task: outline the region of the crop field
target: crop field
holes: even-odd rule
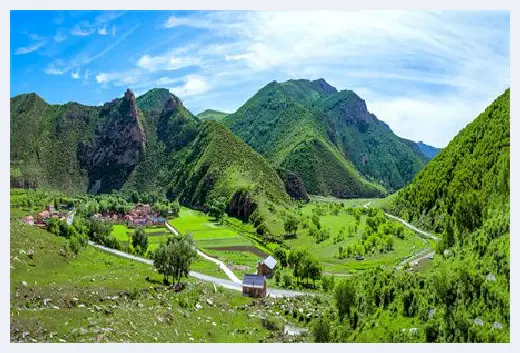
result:
[[[168,221],[171,224],[182,234],[186,234],[191,233],[198,248],[205,249],[216,247],[245,246],[252,246],[252,241],[242,236],[236,231],[228,227],[216,223],[213,218],[198,211],[181,207],[179,217]]]
[[[145,232],[147,233],[148,237],[148,250],[153,250],[160,246],[161,243],[166,243],[167,239],[170,234],[169,230],[165,227],[153,227],[145,228]],[[129,228],[125,225],[119,224],[113,225],[112,235],[119,241],[123,244],[127,244],[130,240],[131,243],[131,237],[135,230],[134,228]]]

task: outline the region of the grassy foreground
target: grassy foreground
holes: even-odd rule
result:
[[[110,255],[89,246],[74,257],[64,246],[66,241],[43,230],[11,222],[11,265],[10,336],[12,342],[255,342],[285,339],[282,334],[284,323],[295,319],[289,314],[285,319],[275,313],[264,304],[242,296],[240,292],[218,288],[216,292],[212,285],[191,279],[186,280],[186,289],[177,293],[160,285],[161,278],[151,266]],[[298,312],[298,316],[294,315],[300,326],[305,326],[309,320]],[[35,253],[31,260],[27,255],[27,249],[33,249]],[[295,302],[295,305],[309,306],[309,304]],[[266,324],[263,318],[270,318],[270,324]],[[271,305],[281,305],[273,300]]]

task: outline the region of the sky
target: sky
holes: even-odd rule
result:
[[[321,11],[317,12],[219,11],[11,11],[10,52],[10,95],[14,96],[23,93],[35,92],[51,104],[60,104],[72,101],[89,105],[100,105],[122,95],[128,87],[138,96],[155,87],[167,88],[181,99],[189,110],[196,114],[208,108],[233,113],[261,88],[272,81],[283,82],[289,79],[324,79],[336,88],[352,90],[365,100],[369,111],[388,124],[397,135],[442,148],[509,86],[510,12],[484,11],[443,12],[391,11]]]

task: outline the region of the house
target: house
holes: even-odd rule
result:
[[[243,295],[246,296],[260,298],[265,298],[267,293],[266,284],[266,280],[265,276],[261,275],[245,274],[242,285],[243,291]]]
[[[36,218],[36,222],[39,224],[44,224],[49,217],[50,217],[50,213],[48,210],[44,210],[38,214]]]
[[[22,220],[24,224],[31,225],[31,226],[34,225],[34,220],[33,216],[27,216],[22,219]]]
[[[166,219],[162,217],[152,217],[151,220],[152,224],[157,225],[164,225],[166,221]]]
[[[265,259],[257,263],[257,275],[262,275],[267,277],[268,278],[272,278],[274,274],[277,262],[273,257],[269,256]]]

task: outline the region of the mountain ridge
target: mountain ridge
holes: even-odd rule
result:
[[[246,142],[275,165],[290,170],[301,178],[309,193],[342,197],[371,197],[382,196],[386,193],[385,189],[392,191],[405,185],[426,163],[427,159],[412,142],[396,136],[387,125],[368,112],[365,101],[350,90],[338,90],[330,85],[323,79],[313,80],[293,79],[282,83],[272,82],[263,87],[235,112],[223,119],[223,123]],[[332,163],[333,167],[324,164],[314,165],[313,171],[309,172],[297,165],[308,164],[305,160],[316,154]],[[349,181],[341,185],[337,183],[337,178]],[[320,158],[312,158],[318,162]]]

